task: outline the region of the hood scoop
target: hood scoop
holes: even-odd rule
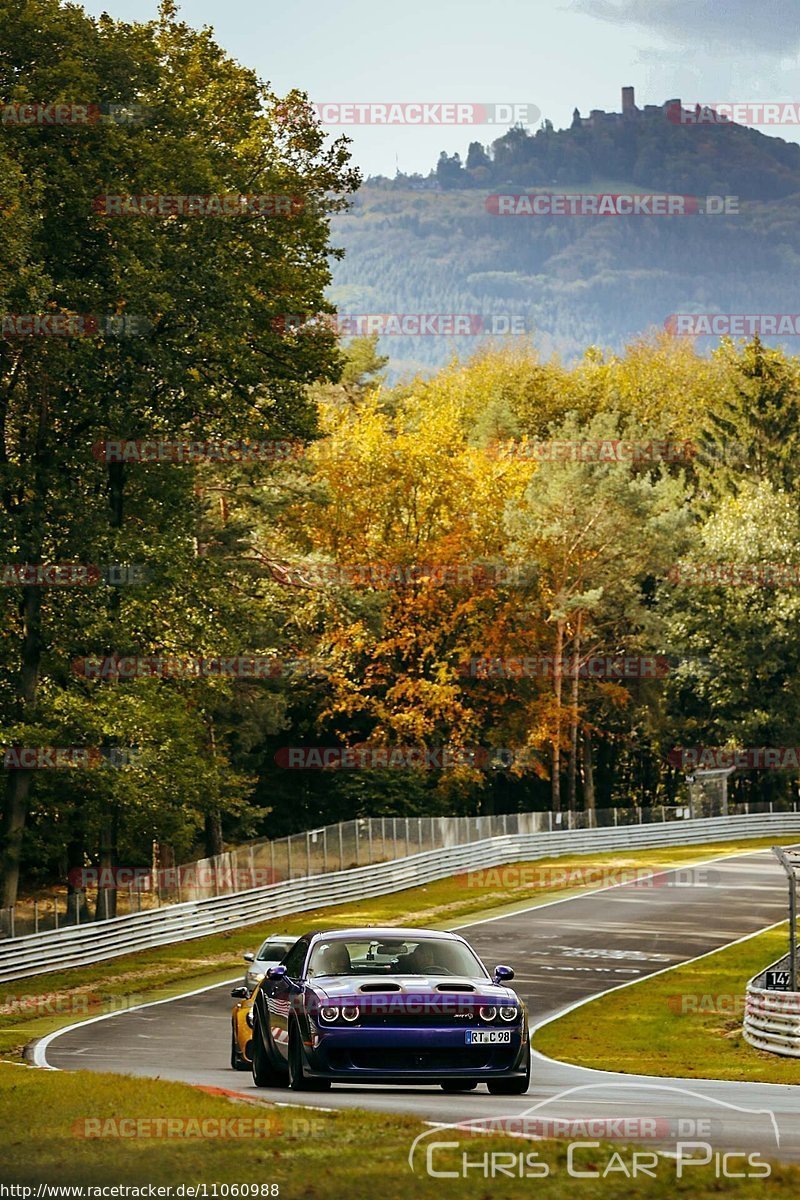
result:
[[[379,983],[365,983],[358,989],[362,993],[372,993],[399,992],[402,990],[399,984],[386,982]]]
[[[473,993],[476,991],[475,987],[469,984],[455,982],[451,984],[438,984],[435,989],[439,992],[456,992],[465,993],[463,992]]]

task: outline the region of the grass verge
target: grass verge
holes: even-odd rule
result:
[[[540,1030],[534,1037],[534,1048],[551,1057],[586,1067],[648,1075],[791,1084],[800,1084],[800,1060],[773,1056],[749,1046],[742,1034],[746,982],[788,950],[788,927],[783,925],[690,963],[625,987],[583,1005]]]
[[[409,1195],[447,1200],[516,1198],[533,1183],[538,1200],[560,1200],[576,1186],[568,1171],[566,1142],[533,1142],[501,1136],[473,1138],[452,1129],[433,1132],[416,1155],[413,1175],[407,1159],[413,1140],[427,1128],[412,1117],[356,1110],[340,1113],[232,1102],[183,1085],[89,1073],[42,1072],[0,1063],[0,1181],[34,1188],[39,1183],[81,1187],[114,1185],[172,1187],[206,1185],[206,1196],[214,1198],[213,1184],[240,1185],[226,1195],[270,1195],[270,1191],[244,1192],[242,1185],[275,1186],[282,1200],[336,1200],[379,1196],[384,1200],[406,1200]],[[668,1200],[677,1195],[697,1200],[716,1200],[721,1191],[740,1200],[763,1195],[764,1178],[720,1180],[714,1167],[685,1166],[683,1179],[676,1179],[676,1161],[661,1157],[650,1167],[656,1178],[638,1175],[633,1186],[630,1178],[633,1150],[594,1144],[576,1156],[573,1168],[597,1174],[582,1180],[586,1197],[620,1200],[634,1192],[644,1200]],[[800,1167],[775,1166],[769,1183],[772,1194],[789,1197],[800,1192]],[[502,1098],[476,1097],[476,1117],[507,1114]],[[436,1150],[430,1161],[435,1171],[453,1175],[433,1177],[426,1172],[424,1147],[436,1140],[458,1143],[453,1148]],[[180,1122],[184,1136],[152,1136],[159,1118]],[[526,1179],[516,1165],[525,1154],[538,1154],[538,1178],[530,1167]],[[464,1170],[463,1156],[486,1167]],[[494,1152],[505,1153],[505,1159],[483,1159]],[[204,1196],[202,1189],[182,1195]]]

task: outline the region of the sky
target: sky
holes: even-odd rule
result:
[[[300,87],[314,103],[531,104],[558,128],[569,124],[576,105],[585,116],[593,107],[619,112],[621,86],[633,85],[639,106],[680,96],[686,104],[762,100],[800,101],[800,0],[567,0],[406,0],[397,6],[386,0],[235,0],[183,0],[180,16],[192,26],[211,25],[220,44],[234,57],[257,72],[278,94]],[[471,140],[488,144],[506,128],[497,124],[361,126],[330,125],[330,133],[351,136],[353,160],[365,174],[428,173],[442,150],[464,156]],[[126,20],[149,20],[157,12],[157,0],[87,0],[85,10]],[[800,141],[800,124],[763,130],[791,141]]]

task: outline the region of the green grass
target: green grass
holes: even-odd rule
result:
[[[575,1184],[567,1172],[566,1143],[534,1142],[497,1136],[476,1138],[453,1130],[437,1132],[429,1140],[459,1141],[457,1149],[435,1152],[434,1169],[457,1171],[457,1178],[432,1178],[425,1173],[424,1154],[415,1157],[415,1175],[407,1163],[412,1141],[427,1128],[415,1118],[353,1110],[335,1114],[305,1109],[233,1102],[184,1085],[89,1073],[51,1073],[0,1063],[0,1182],[19,1184],[166,1186],[206,1184],[212,1197],[211,1184],[278,1184],[282,1200],[338,1200],[380,1196],[382,1200],[406,1200],[410,1196],[443,1200],[500,1200],[535,1194],[538,1200],[561,1200]],[[675,1163],[664,1157],[657,1162],[655,1179],[640,1176],[634,1184],[618,1167],[605,1179],[581,1180],[581,1191],[588,1199],[621,1200],[633,1191],[644,1200],[671,1200],[675,1195],[693,1200],[712,1200],[722,1192],[742,1200],[763,1195],[763,1179],[719,1181],[711,1168],[689,1167],[683,1179],[677,1181]],[[153,1133],[156,1119],[236,1123],[233,1130],[246,1136],[216,1136],[188,1136],[183,1138],[142,1136],[142,1124],[122,1126],[121,1130],[138,1136],[108,1136],[110,1123],[121,1116],[149,1123]],[[475,1168],[460,1178],[463,1153],[473,1162],[494,1150],[516,1155],[535,1152],[551,1173],[545,1178],[488,1177]],[[575,1162],[581,1169],[605,1171],[615,1151],[630,1168],[633,1153],[615,1146],[582,1153]],[[773,1194],[789,1197],[800,1191],[800,1167],[776,1166],[769,1185]],[[487,1096],[475,1116],[505,1115],[504,1100]],[[104,1136],[85,1137],[87,1130]]]
[[[0,1056],[19,1061],[25,1043],[73,1021],[145,1000],[157,1000],[230,979],[243,969],[242,952],[255,948],[268,931],[298,933],[322,925],[401,923],[442,928],[577,894],[598,885],[578,886],[585,877],[574,873],[588,871],[661,870],[772,845],[774,837],[684,847],[556,858],[450,877],[419,887],[337,907],[319,909],[200,939],[165,946],[95,964],[0,985]],[[20,1002],[27,996],[33,998],[28,1006]]]
[[[783,925],[698,960],[621,989],[586,1004],[539,1031],[534,1038],[534,1047],[548,1056],[591,1068],[660,1076],[793,1084],[800,1084],[800,1060],[773,1056],[749,1046],[742,1034],[744,998],[747,981],[788,950],[788,927]]]

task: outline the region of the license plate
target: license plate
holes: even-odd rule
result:
[[[511,1030],[487,1030],[467,1029],[465,1033],[467,1045],[494,1043],[511,1043]]]

